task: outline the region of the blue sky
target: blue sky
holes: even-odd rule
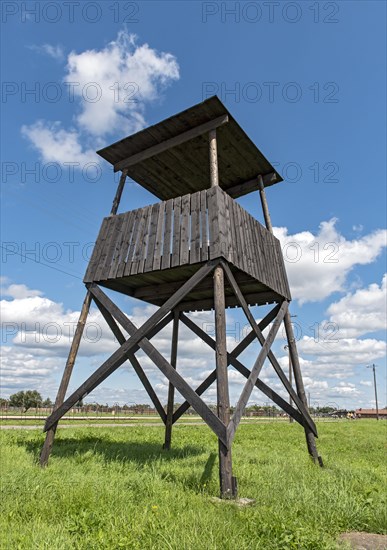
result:
[[[377,363],[379,402],[386,405],[385,331],[386,277],[385,69],[385,3],[377,1],[299,2],[106,2],[74,3],[72,13],[68,3],[36,2],[9,2],[2,2],[2,332],[2,368],[3,396],[31,387],[54,399],[69,346],[69,330],[74,327],[85,292],[81,281],[102,217],[109,212],[117,181],[109,166],[93,152],[100,148],[216,93],[286,181],[266,191],[277,236],[281,239],[293,296],[292,306],[306,386],[312,404],[369,407],[374,405],[371,371],[365,366]],[[82,345],[70,387],[74,388],[116,348],[96,311],[91,312],[89,332]],[[146,402],[145,394],[130,369],[122,367],[87,399],[113,403]],[[179,369],[195,386],[213,366],[213,354],[183,331]],[[130,180],[122,198],[121,212],[155,202],[154,197]],[[116,300],[139,325],[152,309],[137,301],[116,296]],[[233,309],[227,317],[230,350],[246,321]],[[145,358],[143,364],[164,401],[167,383]],[[240,203],[258,219],[262,219],[257,193],[241,198]],[[231,398],[234,403],[242,387],[239,377],[231,374]],[[281,333],[274,346],[284,368],[287,360]],[[261,377],[280,391],[280,385],[268,366]],[[168,332],[155,341],[165,355],[169,355]],[[250,367],[258,349],[253,346],[243,358]],[[211,314],[199,314],[196,322],[211,323]],[[258,392],[253,394],[250,402],[267,402]],[[216,399],[212,389],[205,395],[210,403]]]

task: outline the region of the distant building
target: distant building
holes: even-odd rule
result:
[[[356,409],[356,416],[359,418],[376,418],[376,409],[365,409],[359,408],[361,409]],[[379,409],[379,418],[387,419],[387,408],[383,408],[385,409]]]

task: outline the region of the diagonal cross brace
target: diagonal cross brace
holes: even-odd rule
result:
[[[44,428],[45,432],[66,413],[77,401],[89,393],[126,361],[126,354],[141,343],[141,349],[147,348],[146,353],[150,358],[167,377],[184,397],[189,399],[195,409],[213,430],[221,441],[227,446],[226,430],[225,426],[185,381],[145,337],[160,320],[168,313],[202,280],[217,266],[220,260],[211,260],[205,264],[164,303],[140,328],[135,330],[134,334],[106,361],[55,411],[48,418]],[[91,284],[88,289],[103,303],[101,296],[111,302],[108,298],[95,284]],[[129,320],[122,314],[123,320],[117,319],[127,331],[125,324]]]
[[[140,342],[139,346],[171,382],[185,398],[189,397],[192,405],[218,436],[223,436],[226,441],[226,427],[200,398],[181,376],[150,342],[146,337]],[[135,326],[126,316],[97,285],[92,291],[93,295],[107,308],[111,311],[114,317],[129,334],[138,329]],[[173,312],[167,317],[171,320],[173,317]]]
[[[134,350],[133,350],[127,354],[127,358],[133,366],[133,368],[143,385],[165,425],[166,419],[166,414],[163,407],[156,394],[148,378],[134,354]],[[116,322],[110,313],[97,298],[93,296],[94,301],[113,333],[121,345],[126,341],[126,339]],[[165,327],[171,319],[172,314],[170,314],[161,322]],[[168,321],[164,323],[165,319]]]
[[[203,331],[185,315],[181,312],[180,317],[181,321],[212,348],[214,340]],[[256,338],[254,331],[251,331],[235,348],[229,355],[236,357],[240,355]],[[215,368],[210,374],[198,387],[195,391],[199,395],[205,392],[213,383],[216,379],[217,374]],[[263,318],[259,324],[262,331],[270,324],[277,314],[280,306],[276,306]],[[189,408],[189,404],[186,400],[175,412],[173,416],[173,422],[175,423]]]
[[[272,351],[270,349],[268,353],[268,358],[281,381],[307,422],[313,433],[317,434],[317,430],[308,410],[292,387]],[[252,328],[256,335],[259,342],[263,345],[265,341],[265,339],[260,329],[257,325],[253,316],[251,313],[245,300],[228,265],[223,262],[221,263],[226,273],[226,275],[234,292]]]
[[[234,413],[227,428],[227,432],[229,444],[231,443],[235,435],[236,428],[238,426],[249,398],[253,390],[271,346],[274,340],[284,316],[288,308],[288,301],[283,301],[278,314],[272,325],[272,326],[253,367],[239,399]]]
[[[298,410],[294,408],[285,400],[262,381],[258,378],[255,384],[255,386],[280,407],[291,416],[300,424],[305,428],[305,420]],[[199,327],[190,319],[183,314],[181,314],[181,321],[206,343],[210,347],[215,350],[216,342],[204,331]],[[228,363],[232,365],[238,372],[248,379],[251,373],[236,357],[250,344],[246,344],[240,351],[237,350],[238,346],[231,353],[227,353],[227,357]],[[196,393],[203,392],[216,380],[216,371],[214,370],[201,385],[197,388]],[[255,339],[255,335],[253,331],[240,343],[244,344],[246,339],[249,338],[250,342]],[[201,388],[206,382],[206,387],[201,392]],[[184,404],[175,412],[179,413]],[[274,308],[269,314],[276,310],[278,308]],[[181,415],[180,415],[175,419],[177,420]],[[270,319],[267,324],[271,323]],[[250,334],[253,337],[250,339]]]

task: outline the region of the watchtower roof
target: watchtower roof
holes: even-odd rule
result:
[[[166,200],[203,190],[209,187],[210,175],[208,146],[208,131],[217,128],[219,179],[220,187],[234,198],[241,196],[258,189],[258,175],[262,176],[264,187],[283,181],[281,177],[232,116],[216,95],[158,123],[99,150],[98,154],[114,166],[114,171],[126,169],[128,176],[162,200]]]

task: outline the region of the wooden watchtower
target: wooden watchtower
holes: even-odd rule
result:
[[[164,448],[170,448],[172,426],[191,405],[218,437],[221,497],[236,497],[236,481],[232,473],[231,444],[252,390],[256,387],[304,427],[309,452],[314,461],[322,464],[315,445],[316,428],[308,409],[288,307],[291,297],[279,241],[274,237],[264,189],[281,181],[281,177],[249,138],[216,96],[97,152],[122,173],[110,215],[103,221],[84,280],[87,292],[53,412],[45,423],[46,439],[41,455],[41,464],[46,466],[59,419],[127,360],[133,366],[166,427]],[[65,399],[69,381],[92,299],[121,345],[78,389]],[[215,369],[195,390],[178,372],[178,330],[181,322],[215,351]],[[158,310],[140,327],[136,327],[101,288],[107,288],[158,306]],[[116,214],[127,175],[158,197],[162,201],[143,208]],[[229,353],[226,348],[225,307],[241,307],[251,327],[251,332]],[[166,412],[136,356],[140,348],[170,381]],[[270,348],[282,322],[285,326],[296,390],[291,385]],[[254,191],[259,191],[266,226],[265,228],[233,199]],[[247,379],[234,413],[230,418],[228,375],[229,364]],[[289,403],[259,379],[259,374],[267,358],[270,362],[291,399]],[[185,313],[197,310],[215,310],[215,341],[188,317]],[[173,323],[171,354],[169,362],[152,344],[150,339],[170,322]],[[237,358],[255,339],[262,345],[251,371]],[[215,380],[217,385],[217,415],[206,405],[201,395]],[[249,306],[272,304],[272,310],[257,324]],[[179,391],[186,401],[174,412],[174,389]],[[266,338],[261,333],[270,323],[271,327]],[[128,339],[122,332],[119,325],[130,335]]]

